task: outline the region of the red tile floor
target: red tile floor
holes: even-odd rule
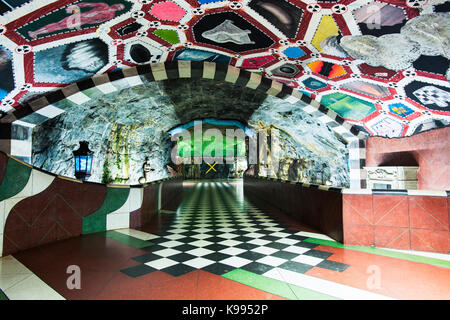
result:
[[[89,299],[240,300],[291,299],[450,299],[450,255],[399,251],[385,249],[342,245],[298,223],[273,208],[257,208],[243,198],[241,183],[213,182],[200,182],[186,187],[185,198],[178,212],[162,214],[140,230],[125,229],[87,235],[23,251],[0,259],[0,299],[30,299],[26,290],[32,286],[45,286],[53,293],[48,296],[41,293],[40,298]],[[69,289],[67,268],[72,265],[79,266],[81,288]],[[7,263],[15,263],[26,272],[12,272]],[[32,281],[23,275],[27,272],[37,278]]]

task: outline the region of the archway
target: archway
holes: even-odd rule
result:
[[[349,153],[348,164],[350,172],[350,188],[366,188],[366,183],[363,168],[365,164],[365,134],[334,112],[306,95],[283,84],[254,73],[236,68],[228,65],[223,65],[207,62],[177,61],[173,62],[142,65],[128,69],[115,71],[78,82],[46,95],[27,104],[15,111],[8,114],[0,120],[0,150],[26,161],[30,159],[31,153],[31,138],[29,134],[30,129],[65,112],[61,105],[79,105],[91,100],[89,93],[106,94],[125,88],[141,85],[143,76],[147,81],[160,81],[174,79],[207,79],[226,82],[235,86],[248,88],[283,100],[292,104],[300,101],[304,103],[302,110],[319,120],[330,128],[348,144]]]

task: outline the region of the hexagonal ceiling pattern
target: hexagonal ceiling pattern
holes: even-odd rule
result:
[[[1,116],[18,108],[23,104],[44,93],[93,75],[142,64],[178,60],[209,61],[231,65],[260,73],[305,93],[332,109],[349,121],[358,125],[370,135],[394,137],[407,136],[450,123],[449,46],[450,31],[449,2],[444,0],[254,0],[229,1],[205,0],[0,0],[0,108]]]

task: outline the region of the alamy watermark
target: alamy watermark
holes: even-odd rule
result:
[[[370,275],[367,279],[366,284],[367,288],[370,290],[374,290],[381,289],[381,270],[379,266],[375,265],[371,265],[366,269],[366,273]]]
[[[71,275],[66,279],[66,285],[69,290],[80,289],[81,289],[81,270],[79,266],[77,265],[71,265],[67,267],[66,272],[66,273]]]
[[[194,121],[193,130],[183,130],[171,136],[171,140],[176,143],[171,152],[171,159],[173,163],[177,165],[184,164],[201,164],[205,162],[210,164],[214,163],[221,164],[232,164],[239,156],[236,151],[235,145],[236,141],[243,141],[247,140],[245,155],[248,159],[248,165],[269,165],[278,172],[280,147],[279,140],[279,130],[275,128],[267,128],[256,131],[249,129],[245,131],[240,128],[229,128],[225,129],[225,136],[222,130],[215,128],[210,128],[203,131],[202,121]],[[204,142],[215,142],[208,144],[204,147]],[[188,143],[180,144],[179,141],[185,141]],[[225,139],[225,148],[216,147],[224,145]],[[190,141],[194,141],[193,147]]]

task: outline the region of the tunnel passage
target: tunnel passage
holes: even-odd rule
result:
[[[350,172],[350,187],[355,188],[365,188],[365,176],[362,169],[365,159],[365,136],[358,128],[312,98],[276,81],[264,78],[257,74],[233,67],[207,62],[176,61],[168,63],[158,63],[140,66],[122,71],[118,70],[99,76],[84,80],[30,102],[19,111],[8,114],[0,120],[0,149],[23,161],[31,163],[32,153],[32,129],[37,127],[71,110],[75,111],[89,105],[92,109],[109,106],[111,110],[103,117],[91,116],[88,122],[104,122],[104,126],[110,125],[108,121],[114,113],[110,103],[103,104],[102,97],[116,95],[115,104],[122,101],[122,115],[126,116],[128,107],[142,99],[139,95],[131,98],[123,93],[126,89],[145,92],[150,83],[157,83],[170,79],[178,79],[188,81],[201,78],[230,84],[242,88],[248,88],[267,96],[262,105],[248,122],[260,129],[275,128],[296,144],[303,143],[302,147],[311,150],[316,154],[318,149],[308,144],[311,136],[299,138],[298,134],[315,134],[320,143],[326,150],[337,139],[348,147],[347,168]],[[127,136],[128,129],[121,123],[117,123],[112,131],[116,138],[116,148],[123,149],[127,155],[126,145],[120,144],[119,136]],[[122,165],[132,162],[128,156],[120,157],[119,164],[123,173],[115,182],[127,184],[127,165]],[[67,146],[74,146],[74,142],[69,144],[61,150],[64,159],[50,164],[62,171],[71,156]],[[158,117],[153,118],[157,123],[162,118],[171,120],[169,114],[173,105],[169,104]],[[313,124],[325,130],[324,132],[315,132],[298,126],[299,123]],[[93,175],[97,180],[108,181],[99,177],[103,169],[98,166]],[[162,94],[149,100],[154,103],[163,99]],[[317,169],[325,167],[318,162],[313,164]],[[139,108],[138,113],[147,112],[146,108]],[[90,131],[93,136],[103,132]],[[339,170],[343,176],[349,175],[343,170]],[[99,150],[103,150],[107,144],[100,145]],[[163,131],[159,125],[154,131]],[[294,128],[299,130],[287,130],[286,127]],[[168,173],[161,171],[159,177]],[[161,148],[156,151],[164,153]],[[158,163],[157,167],[165,167]],[[45,167],[39,164],[45,171]]]
[[[279,154],[280,166],[262,168],[256,174],[273,175],[285,179],[293,178],[292,170],[302,171],[298,178],[310,183],[326,183],[337,186],[349,186],[349,174],[347,165],[348,151],[346,143],[327,126],[302,110],[303,102],[292,104],[288,102],[248,88],[240,88],[224,82],[202,79],[193,79],[189,81],[179,79],[156,82],[144,82],[142,85],[123,89],[109,94],[95,96],[91,100],[79,105],[66,106],[66,112],[33,128],[32,157],[32,164],[47,171],[66,176],[73,176],[72,152],[77,146],[79,141],[87,140],[95,155],[92,174],[88,181],[110,183],[137,184],[144,175],[143,166],[147,161],[151,168],[153,180],[167,177],[171,172],[179,170],[170,157],[173,145],[168,130],[189,121],[208,118],[219,120],[230,119],[236,120],[257,131],[279,131]],[[240,169],[240,178],[247,168]],[[200,171],[205,171],[209,168],[204,165]],[[325,178],[324,168],[328,170]]]

